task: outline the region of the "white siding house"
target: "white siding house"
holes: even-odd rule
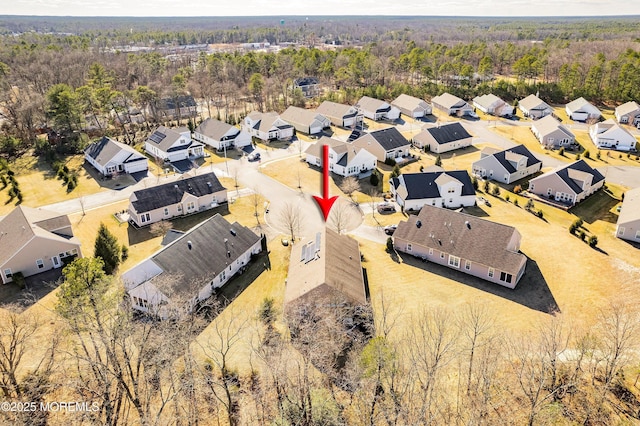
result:
[[[243,121],[241,128],[253,136],[264,141],[277,140],[288,140],[292,138],[294,134],[294,127],[280,118],[280,116],[275,112],[262,113],[254,111],[247,115]]]
[[[130,173],[142,172],[148,170],[148,161],[147,157],[130,146],[113,140],[105,136],[100,140],[88,146],[84,152],[86,161],[99,171],[102,175],[107,176],[113,175],[119,173]]]
[[[543,146],[550,148],[556,148],[565,147],[575,143],[575,135],[565,126],[552,116],[548,115],[532,123],[531,128],[533,133]]]
[[[592,119],[598,119],[601,117],[601,113],[598,108],[597,108],[582,97],[581,97],[567,104],[565,108],[566,112],[570,119],[577,121],[586,121]]]
[[[528,191],[541,197],[545,197],[551,199],[569,206],[573,206],[603,187],[605,181],[603,175],[595,169],[591,168],[584,160],[580,160],[565,166],[561,166],[549,172],[530,180]]]
[[[240,148],[247,146],[251,144],[251,135],[245,131],[241,130],[236,127],[224,122],[209,118],[203,122],[194,130],[193,139],[211,147],[217,150],[228,149],[233,147]]]
[[[640,106],[636,101],[631,101],[616,107],[615,112],[615,116],[618,123],[623,124],[628,124],[636,126],[640,123]]]
[[[468,173],[464,170],[446,172],[442,170],[433,172],[403,174],[390,180],[390,189],[398,204],[406,211],[414,211],[419,210],[425,205],[429,205],[439,207],[456,208],[475,205],[475,191]]]
[[[414,118],[421,118],[432,113],[432,108],[430,104],[425,101],[421,99],[411,96],[404,94],[400,94],[395,100],[391,102],[391,105],[399,109],[401,113],[407,116]]]
[[[529,117],[535,120],[552,114],[553,110],[550,106],[535,95],[532,94],[519,101],[518,107],[523,113],[525,117]]]
[[[162,160],[172,163],[193,158],[199,158],[204,156],[204,148],[201,143],[192,141],[189,129],[185,127],[171,129],[164,126],[160,126],[153,132],[145,142],[145,151],[151,155]]]
[[[593,142],[597,148],[612,149],[622,151],[628,151],[635,150],[637,141],[633,135],[619,125],[612,119],[607,119],[609,120],[592,125],[589,130],[589,134]]]
[[[322,167],[322,145],[329,145],[329,170],[334,173],[344,177],[349,176],[357,176],[375,169],[377,162],[376,156],[362,148],[357,147],[345,142],[323,136],[318,142],[308,147],[305,153],[305,161],[313,166]]]
[[[473,98],[473,103],[474,107],[487,114],[498,116],[508,116],[513,115],[514,111],[514,107],[508,104],[504,101],[498,97],[492,94],[488,94]]]
[[[384,119],[389,120],[395,120],[399,118],[400,114],[400,110],[386,102],[373,98],[364,95],[355,106],[361,114],[370,119],[376,121]]]
[[[495,151],[489,152],[482,150],[480,160],[476,161],[472,164],[472,174],[481,177],[508,184],[516,181],[538,172],[541,168],[542,162],[538,159],[523,145],[519,145],[502,151]]]

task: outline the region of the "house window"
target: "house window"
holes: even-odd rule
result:
[[[7,279],[12,277],[12,272],[10,268],[8,268],[4,270],[4,274]]]
[[[407,244],[406,250],[409,252],[412,251],[412,244]]]
[[[489,268],[488,271],[488,276],[489,278],[493,278],[494,276],[494,268]]]
[[[226,277],[226,271],[223,270],[220,275],[220,278],[221,282],[225,281]]]
[[[624,235],[625,229],[624,227],[619,227],[618,230],[618,236],[620,236]],[[637,239],[637,236],[636,237]]]
[[[460,264],[460,258],[455,256],[449,255],[449,265],[455,267],[455,268],[459,268]]]
[[[145,223],[149,221],[150,221],[150,214],[148,213],[143,213],[141,216],[141,223]]]
[[[635,239],[640,239],[640,230],[636,232]]]
[[[44,267],[44,263],[42,259],[38,259],[36,260],[36,264],[38,268],[39,269],[45,268]]]
[[[512,275],[505,272],[501,272],[500,279],[500,281],[511,283],[512,279]]]
[[[449,188],[448,191],[448,193],[453,193],[455,192],[455,188]]]
[[[429,248],[429,255],[433,255],[433,248]]]
[[[178,212],[182,212],[183,209],[181,204],[178,204],[177,209]]]
[[[164,209],[164,214],[165,216],[169,216],[169,209],[170,208],[166,207]]]
[[[547,191],[547,196],[551,196],[552,192],[553,192],[552,188],[548,188]]]
[[[445,258],[445,254],[444,252],[440,252],[440,258],[443,259]]]
[[[189,211],[195,209],[195,203],[192,201],[187,203],[187,211]]]
[[[530,182],[529,189],[529,190],[533,192],[535,188],[535,184],[531,183]]]
[[[470,270],[471,268],[471,262],[468,260],[466,260],[465,263],[465,268],[466,270]]]

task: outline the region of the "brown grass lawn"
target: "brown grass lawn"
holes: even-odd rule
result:
[[[448,307],[454,309],[468,303],[481,303],[491,307],[506,327],[520,329],[532,326],[536,321],[549,314],[543,313],[549,305],[556,306],[568,319],[589,325],[593,322],[595,313],[613,299],[620,298],[630,303],[640,303],[640,296],[635,288],[640,272],[640,258],[629,256],[630,246],[614,237],[615,224],[611,223],[608,196],[604,193],[591,200],[592,206],[585,205],[585,209],[600,211],[606,219],[584,224],[589,233],[596,233],[599,239],[598,249],[593,249],[567,231],[568,226],[577,216],[536,202],[536,209],[542,208],[546,220],[541,220],[523,209],[524,199],[519,197],[520,207],[514,206],[512,193],[510,202],[490,196],[492,207],[481,206],[472,210],[489,215],[487,219],[515,226],[522,235],[521,251],[531,259],[527,266],[527,272],[515,290],[505,289],[435,265],[426,264],[401,254],[401,263],[396,263],[381,245],[362,240],[361,244],[369,277],[375,277],[371,282],[372,302],[379,312],[381,295],[405,316],[418,312],[424,307]],[[407,329],[400,325],[397,332],[403,333]],[[411,324],[408,320],[398,324]]]
[[[63,181],[57,178],[48,163],[38,157],[26,153],[11,164],[11,169],[16,172],[16,177],[23,196],[23,204],[32,207],[37,207],[91,194],[105,190],[100,185],[87,171],[83,166],[84,160],[82,155],[68,157],[65,164],[78,175],[78,185],[73,191],[68,192],[66,186],[63,186]],[[7,194],[9,186],[0,192],[0,215],[5,215],[15,207],[14,203],[4,204],[9,199]]]

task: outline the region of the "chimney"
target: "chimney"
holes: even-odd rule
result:
[[[419,220],[417,221],[416,222],[416,226],[417,228],[421,228],[422,224],[420,220]]]
[[[468,229],[471,229],[471,225],[469,221],[465,221],[465,224]]]
[[[187,241],[187,245],[189,250],[193,249],[192,248],[192,243],[191,241]]]

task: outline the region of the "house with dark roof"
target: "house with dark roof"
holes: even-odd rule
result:
[[[376,157],[365,149],[358,147],[346,142],[323,136],[320,140],[308,147],[305,151],[305,161],[309,164],[318,167],[322,167],[322,145],[329,145],[329,170],[334,173],[344,177],[351,176],[357,176],[375,169],[377,162]]]
[[[197,104],[192,95],[182,95],[177,97],[170,97],[161,99],[156,103],[151,106],[156,117],[161,120],[177,120],[185,118],[194,117],[197,115]]]
[[[421,132],[414,136],[412,143],[421,149],[427,147],[430,151],[438,154],[466,147],[471,146],[472,142],[472,135],[468,133],[466,129],[459,122],[454,122],[436,126],[423,128]]]
[[[533,179],[530,180],[528,191],[541,197],[546,197],[567,205],[572,206],[578,203],[604,186],[605,180],[604,176],[598,171],[592,168],[583,160],[579,160],[573,163],[559,167]]]
[[[162,220],[168,220],[174,217],[192,214],[216,207],[220,204],[227,202],[227,190],[222,185],[213,172],[191,177],[184,177],[176,181],[136,191],[131,194],[128,210],[131,222],[138,226],[146,226]]]
[[[330,119],[315,111],[290,105],[280,116],[282,120],[290,124],[298,131],[310,135],[320,134],[326,128],[330,127],[331,122]]]
[[[548,115],[533,122],[530,129],[542,145],[548,148],[555,148],[566,147],[574,143],[575,143],[575,135],[565,126],[552,116]]]
[[[598,149],[612,149],[622,151],[632,151],[636,149],[637,140],[629,131],[619,125],[613,119],[609,119],[590,126],[589,131],[590,138]]]
[[[262,251],[261,238],[248,228],[236,222],[232,224],[218,214],[197,225],[153,255],[122,274],[121,279],[130,298],[133,309],[154,315],[164,319],[179,316],[184,313],[192,311],[198,304],[210,298],[215,289],[222,287],[235,275],[242,272],[248,265],[252,257]]]
[[[433,97],[431,101],[433,108],[441,111],[449,115],[454,115],[461,116],[473,114],[473,108],[464,100],[448,93],[444,93],[441,95]]]
[[[501,151],[493,150],[482,150],[480,159],[472,164],[472,174],[476,176],[508,184],[524,178],[540,171],[543,163],[536,157],[523,145],[518,145]]]
[[[640,105],[634,101],[630,101],[626,103],[618,106],[615,110],[615,117],[619,124],[630,124],[636,126],[640,124]]]
[[[504,116],[509,116],[513,115],[514,111],[514,107],[510,105],[497,96],[492,94],[487,94],[485,95],[478,96],[473,99],[473,106],[483,112],[492,115],[501,117]]]
[[[616,236],[621,239],[638,243],[640,243],[640,187],[629,190],[624,193],[624,199],[621,207],[616,226]]]
[[[241,148],[251,144],[251,135],[245,131],[241,130],[236,127],[224,122],[210,118],[208,118],[194,129],[193,140],[194,140],[209,146],[219,151],[224,149],[237,148]]]
[[[99,140],[89,145],[84,152],[85,160],[100,172],[104,176],[111,176],[120,173],[130,173],[142,172],[148,170],[148,161],[147,157],[130,146],[116,141],[106,136]]]
[[[523,113],[525,117],[529,117],[535,120],[552,114],[553,110],[548,104],[541,100],[538,96],[532,94],[519,101],[518,107]]]
[[[69,218],[65,215],[42,209],[37,209],[19,205],[0,221],[0,278],[3,284],[13,281],[13,275],[19,272],[26,277],[56,268],[62,267],[64,263],[76,257],[82,257],[80,241],[74,236]]]
[[[288,275],[286,282],[284,302],[288,307],[297,303],[320,305],[365,305],[369,298],[369,291],[365,282],[358,242],[350,237],[325,228],[323,232],[316,233],[316,237],[305,243],[300,242],[292,246]]]
[[[281,119],[278,113],[274,112],[260,113],[262,112],[253,111],[245,117],[241,125],[241,128],[253,136],[264,141],[277,140],[288,140],[292,138],[294,134],[294,127],[290,124]]]
[[[593,105],[582,97],[579,98],[565,105],[565,109],[567,114],[569,118],[575,121],[586,121],[592,119],[598,120],[602,115],[598,108]]]
[[[294,89],[300,89],[306,98],[310,98],[315,97],[320,95],[320,87],[319,80],[314,77],[302,77],[294,80],[293,85]]]
[[[398,119],[400,115],[400,110],[386,102],[373,98],[364,95],[356,104],[355,106],[360,113],[371,120],[378,121],[383,119],[392,121]]]
[[[487,220],[468,214],[426,205],[418,215],[410,215],[407,221],[400,222],[393,236],[394,249],[427,261],[446,266],[452,269],[513,289],[525,273],[527,257],[520,252],[521,235],[516,228]]]
[[[334,126],[345,128],[350,128],[362,125],[363,115],[359,113],[357,107],[328,101],[324,101],[316,108],[316,112],[328,118]]]
[[[395,127],[384,128],[386,129],[375,130],[367,133],[359,137],[352,142],[352,145],[366,150],[376,156],[377,160],[383,162],[389,158],[400,160],[404,156],[408,155],[411,144]]]
[[[415,97],[404,94],[400,94],[395,100],[391,102],[391,105],[399,109],[401,113],[407,116],[414,118],[421,118],[432,113],[432,108],[430,104],[423,100]]]
[[[428,205],[437,207],[456,208],[475,205],[475,191],[469,175],[466,170],[454,171],[445,171],[441,169],[437,171],[415,173],[404,173],[390,180],[390,189],[397,203],[406,211],[420,210],[423,206]]]
[[[156,158],[169,163],[189,162],[193,159],[203,157],[204,155],[204,146],[199,142],[191,140],[191,133],[187,127],[181,127],[172,129],[164,126],[159,126],[149,137],[145,142],[145,151]],[[177,171],[183,171],[184,168],[180,166]]]

